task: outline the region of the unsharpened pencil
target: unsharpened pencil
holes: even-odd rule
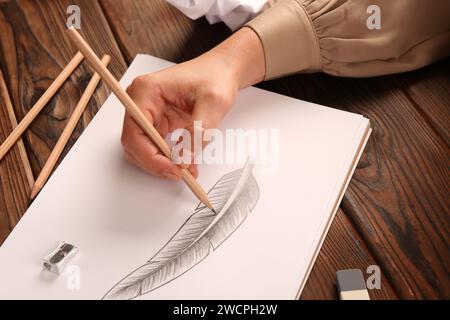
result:
[[[0,145],[0,159],[1,161],[6,154],[16,142],[33,121],[63,84],[67,79],[73,72],[81,62],[83,59],[83,55],[79,52],[78,52],[69,63],[58,76],[25,116],[22,120],[14,129],[4,142]]]
[[[64,149],[77,124],[88,104],[101,78],[98,73],[94,73],[76,107],[54,148],[35,182],[31,192],[31,200],[33,200],[41,190],[48,179]],[[107,66],[111,59],[109,55],[105,55],[101,61],[102,65]]]
[[[99,74],[121,102],[131,116],[156,145],[166,157],[171,158],[171,152],[169,147],[164,140],[127,93],[106,67],[101,64],[100,60],[89,45],[77,31],[73,26],[67,30],[74,43],[94,70]],[[209,208],[215,212],[215,211],[206,193],[187,169],[182,168],[182,176],[184,181],[199,200]]]

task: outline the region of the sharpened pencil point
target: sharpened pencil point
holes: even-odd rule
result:
[[[204,204],[212,211],[216,214],[217,214],[217,212],[214,208],[209,199],[207,194],[205,193],[201,198],[201,199],[199,198],[202,203],[203,201],[203,205]]]

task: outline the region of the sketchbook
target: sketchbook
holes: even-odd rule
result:
[[[362,116],[294,99],[252,87],[243,90],[219,129],[222,133],[239,131],[249,139],[252,132],[265,141],[266,148],[261,147],[259,140],[246,140],[248,152],[235,159],[218,164],[201,164],[199,182],[207,190],[217,212],[212,212],[199,203],[184,184],[160,179],[148,175],[124,161],[120,140],[124,109],[114,95],[110,96],[63,161],[0,249],[0,299],[294,299],[299,297],[348,184],[371,132],[369,120]],[[42,260],[62,241],[75,245],[80,249],[60,275],[55,275],[42,267]],[[120,82],[125,88],[136,76],[169,67],[172,63],[147,55],[138,55]],[[233,154],[226,150],[223,155]]]

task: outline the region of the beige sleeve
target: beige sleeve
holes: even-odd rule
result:
[[[264,48],[266,61],[266,80],[294,73],[323,71],[332,75],[354,77],[364,77],[403,72],[419,68],[450,55],[450,0],[279,0],[246,25],[254,30],[260,38]],[[367,20],[373,14],[367,10],[370,5],[377,5],[380,9],[381,29],[370,29],[367,25]]]

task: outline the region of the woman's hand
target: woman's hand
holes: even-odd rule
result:
[[[216,128],[234,103],[238,90],[263,80],[265,70],[263,49],[257,36],[250,28],[243,28],[214,49],[197,58],[161,71],[136,78],[126,91],[142,110],[149,120],[164,138],[176,129],[185,128],[192,132],[194,121],[201,121],[203,129]],[[122,143],[127,160],[147,172],[153,175],[173,180],[181,180],[181,168],[165,157],[130,116],[126,113],[124,123],[122,137]],[[194,176],[199,176],[195,164],[185,165]]]

